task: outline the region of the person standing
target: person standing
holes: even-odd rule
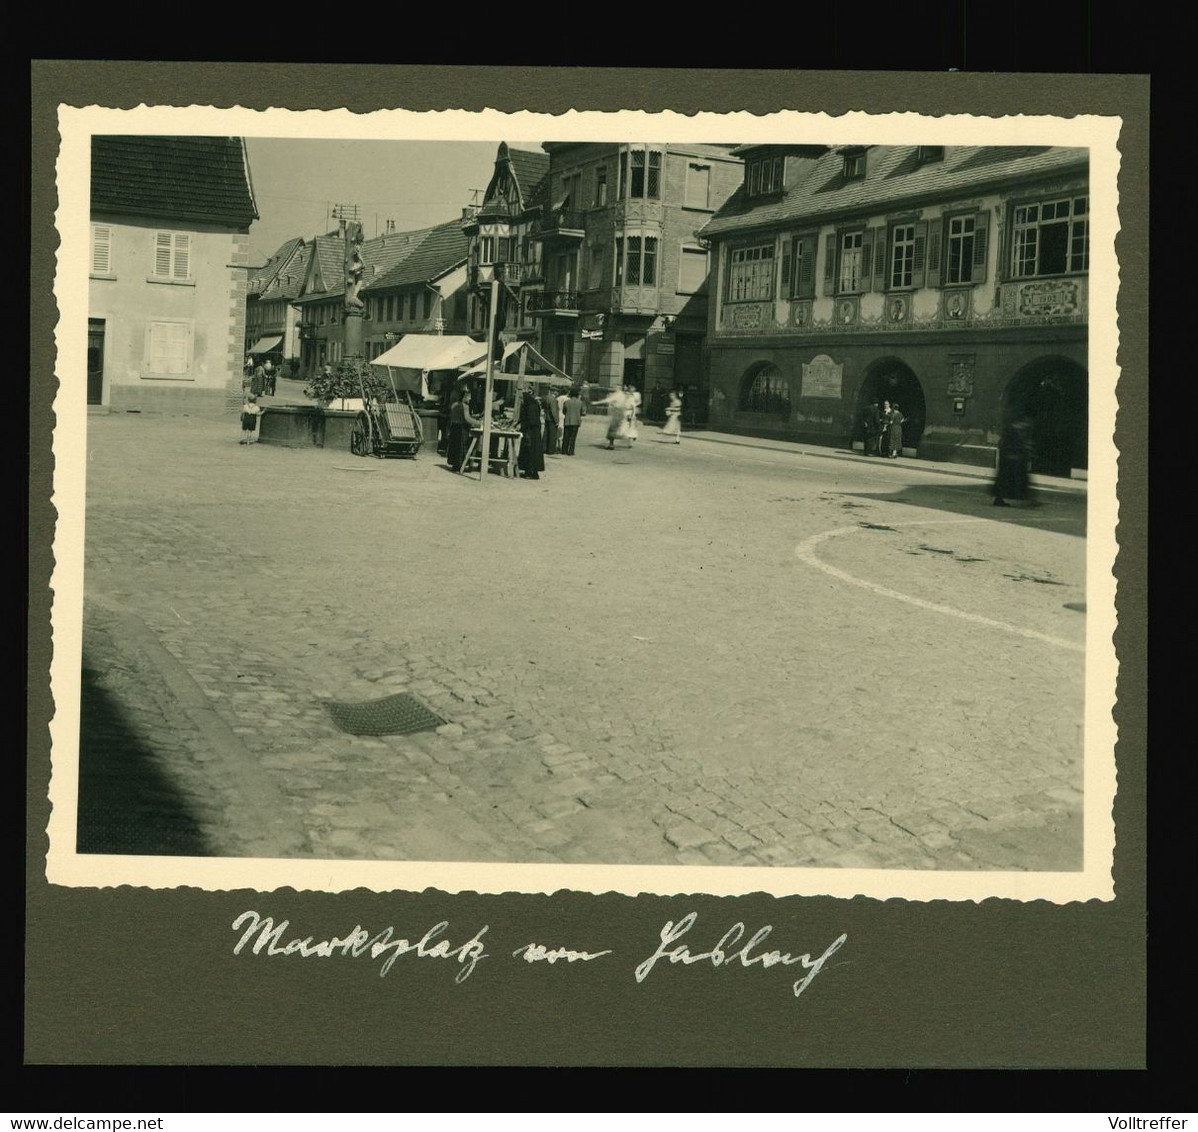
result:
[[[266,370],[261,362],[255,368],[251,382],[251,394],[256,398],[264,393],[266,385]]]
[[[263,392],[268,395],[273,396],[275,392],[276,373],[270,358],[269,357],[264,360],[264,387]]]
[[[670,391],[668,404],[665,409],[666,422],[662,429],[662,437],[672,437],[675,444],[680,444],[681,428],[682,398],[680,391],[675,388]]]
[[[456,473],[461,473],[469,443],[471,429],[477,425],[477,419],[471,414],[469,406],[470,388],[464,383],[454,394],[450,405],[448,434],[446,448],[447,465]]]
[[[546,454],[556,454],[559,446],[560,419],[560,408],[557,399],[552,390],[547,389],[543,395],[541,401],[544,412],[545,428],[544,450]]]
[[[617,437],[627,437],[627,414],[629,407],[629,401],[623,388],[615,387],[607,397],[595,402],[598,405],[606,405],[608,409],[607,450],[614,450],[614,442]]]
[[[886,424],[887,452],[890,458],[898,458],[902,453],[903,444],[902,435],[902,426],[905,419],[901,413],[899,404],[896,402],[891,405]]]
[[[881,455],[882,418],[876,398],[870,402],[863,415],[864,435],[864,452],[866,456],[876,456]]]
[[[257,396],[251,392],[246,398],[241,409],[241,415],[240,420],[242,432],[242,437],[238,444],[249,445],[257,443],[257,431],[259,418],[262,412],[261,408],[257,403]]]
[[[562,414],[563,428],[562,451],[564,455],[571,456],[575,455],[575,446],[583,412],[583,404],[577,390],[572,389],[564,404]]]
[[[1031,448],[1030,423],[1020,416],[1016,416],[1006,424],[999,442],[997,473],[992,489],[995,506],[1009,506],[1008,499],[1026,502],[1031,501],[1029,472],[1032,452]]]
[[[567,392],[563,390],[556,395],[555,399],[558,411],[557,418],[559,437],[559,449],[564,437],[564,427],[565,405],[567,398]]]
[[[589,413],[591,387],[589,381],[584,379],[580,389],[581,415],[585,416]]]
[[[542,417],[542,407],[539,401],[529,390],[521,398],[518,421],[522,437],[518,458],[518,465],[524,479],[539,479],[539,473],[545,470],[543,443],[541,427]]]

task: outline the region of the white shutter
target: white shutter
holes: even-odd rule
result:
[[[692,294],[700,290],[706,279],[708,271],[708,257],[706,252],[700,249],[684,248],[681,257],[681,274],[679,290],[683,293]]]
[[[174,238],[174,249],[173,278],[186,279],[190,277],[190,235],[185,233],[175,233]]]
[[[154,272],[156,276],[169,278],[171,274],[171,245],[172,237],[170,232],[160,232],[156,234],[155,255],[155,265]]]
[[[690,207],[707,209],[709,202],[710,166],[688,163],[685,194],[685,206]]]
[[[112,230],[109,226],[101,225],[92,225],[92,261],[91,270],[92,274],[101,275],[111,274],[112,265],[111,258]]]
[[[148,329],[148,369],[153,374],[178,376],[187,374],[189,366],[191,327],[185,323],[163,322],[150,322]]]

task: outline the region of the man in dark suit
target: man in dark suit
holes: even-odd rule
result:
[[[878,404],[874,399],[866,409],[863,416],[864,432],[864,453],[868,456],[878,456],[880,451],[879,444],[883,426]]]
[[[564,405],[563,416],[563,430],[562,451],[564,455],[573,456],[575,452],[575,444],[583,413],[583,403],[576,389],[572,389]]]

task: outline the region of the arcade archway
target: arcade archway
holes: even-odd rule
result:
[[[1004,413],[1008,419],[1021,416],[1030,421],[1033,451],[1031,469],[1035,473],[1068,477],[1072,468],[1084,469],[1087,465],[1088,439],[1088,377],[1084,368],[1068,359],[1057,357],[1044,357],[1022,368],[1011,380],[1004,394]]]
[[[870,364],[858,394],[853,435],[854,440],[863,440],[864,432],[863,420],[866,407],[875,400],[880,407],[886,401],[898,404],[905,419],[903,426],[903,447],[918,447],[926,421],[926,402],[920,381],[907,365],[895,358],[884,358]]]

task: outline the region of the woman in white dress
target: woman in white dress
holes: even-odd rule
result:
[[[679,390],[675,389],[670,392],[668,405],[665,410],[666,416],[666,422],[662,430],[662,437],[672,437],[675,444],[680,443],[681,428],[680,423],[682,404],[682,397]]]

